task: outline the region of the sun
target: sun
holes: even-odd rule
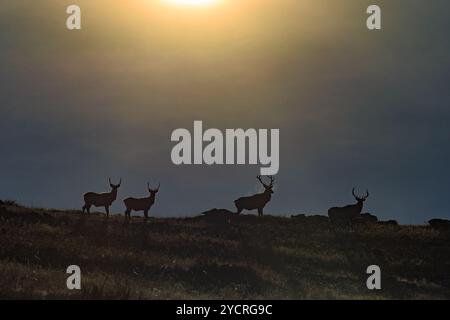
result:
[[[221,0],[165,0],[163,1],[169,4],[183,6],[206,6],[214,4],[220,1]]]

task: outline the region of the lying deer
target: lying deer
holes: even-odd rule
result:
[[[84,214],[85,210],[90,214],[90,209],[92,205],[96,207],[104,207],[108,218],[109,216],[109,208],[116,199],[117,197],[117,189],[121,186],[122,178],[117,185],[112,184],[110,177],[109,179],[110,187],[112,188],[111,192],[107,193],[99,193],[89,192],[83,195],[85,204],[82,209]]]
[[[133,211],[144,211],[144,221],[147,221],[149,211],[153,204],[154,204],[155,200],[156,193],[158,193],[160,187],[160,183],[157,189],[151,189],[149,185],[149,183],[147,183],[148,191],[150,193],[149,197],[143,198],[134,198],[130,197],[124,200],[124,203],[126,207],[125,216],[126,218],[130,218],[132,210]]]
[[[244,209],[248,210],[252,210],[257,209],[258,211],[258,216],[263,216],[263,210],[267,203],[271,200],[271,196],[273,193],[273,188],[274,178],[271,176],[269,176],[270,180],[270,184],[268,185],[264,183],[259,175],[256,177],[265,189],[263,193],[258,194],[248,197],[243,197],[238,199],[234,202],[237,209],[237,214],[240,214]]]
[[[355,188],[352,189],[352,194],[357,201],[357,203],[352,205],[348,205],[344,207],[333,207],[328,210],[328,215],[333,225],[344,224],[352,226],[352,219],[359,217],[363,208],[363,204],[369,196],[368,189],[366,192],[366,196],[362,197],[355,195]]]

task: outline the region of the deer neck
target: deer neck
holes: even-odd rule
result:
[[[113,189],[111,192],[111,196],[113,201],[115,201],[117,197],[117,190],[118,189],[114,188]]]
[[[268,201],[271,199],[271,192],[269,190],[265,190],[263,194]]]
[[[149,199],[150,203],[154,203],[156,194],[155,193],[151,193],[149,197]]]
[[[355,204],[355,206],[357,209],[359,213],[361,213],[363,208],[363,201],[358,200],[357,204]]]

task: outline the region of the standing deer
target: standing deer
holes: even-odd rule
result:
[[[112,184],[110,177],[109,182],[111,188],[112,188],[111,192],[107,193],[99,193],[89,192],[83,195],[85,203],[83,207],[83,214],[86,210],[89,215],[90,213],[90,209],[92,205],[96,207],[104,207],[108,218],[109,216],[109,208],[114,201],[116,200],[117,196],[117,189],[121,186],[122,178],[117,185]]]
[[[352,194],[358,203],[352,205],[348,205],[344,207],[333,207],[328,210],[328,215],[333,225],[340,224],[338,223],[346,224],[352,226],[352,219],[359,217],[363,208],[363,204],[369,196],[368,190],[366,190],[366,196],[362,197],[355,195],[355,186],[352,190]]]
[[[260,175],[256,177],[266,190],[262,193],[247,197],[242,197],[234,201],[235,205],[237,209],[237,214],[240,214],[244,209],[248,210],[252,210],[257,209],[258,211],[258,216],[263,216],[263,210],[266,204],[271,200],[271,196],[274,192],[273,193],[273,188],[274,178],[271,176],[269,176],[270,184],[268,185],[263,182]]]
[[[130,197],[124,200],[124,203],[126,207],[125,217],[129,219],[131,215],[131,211],[144,211],[144,221],[147,221],[149,211],[153,204],[154,204],[155,200],[156,193],[158,193],[160,187],[160,183],[157,189],[151,189],[149,183],[147,183],[148,192],[150,193],[149,197],[143,198],[138,198],[140,199]]]

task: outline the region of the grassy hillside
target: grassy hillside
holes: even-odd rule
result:
[[[94,215],[88,218],[77,212],[60,212],[49,210],[23,208],[15,205],[0,206],[0,298],[66,298],[171,299],[222,298],[239,299],[243,298],[308,299],[398,299],[450,299],[450,238],[426,227],[403,226],[399,230],[381,226],[376,226],[355,232],[332,233],[327,226],[318,222],[271,217],[237,216],[230,219],[152,219],[146,225],[137,218],[126,224],[121,216],[114,216],[107,221],[102,215]],[[366,267],[377,263],[382,269],[382,291],[369,292],[366,287]],[[82,291],[69,291],[66,287],[66,267],[72,264],[80,265],[82,272]]]

